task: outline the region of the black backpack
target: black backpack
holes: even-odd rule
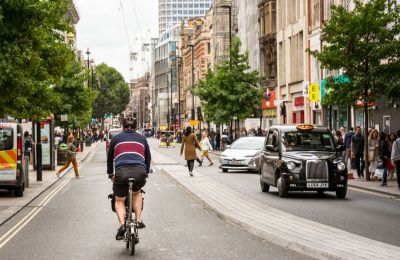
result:
[[[25,137],[24,143],[25,153],[26,155],[30,155],[32,148],[32,142],[30,138],[29,137]]]

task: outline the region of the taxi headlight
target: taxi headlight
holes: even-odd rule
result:
[[[345,170],[346,167],[344,163],[342,162],[340,162],[337,164],[337,168],[340,172],[341,171]]]
[[[292,171],[296,168],[296,164],[293,162],[290,161],[286,163],[286,165],[288,169],[288,170]]]

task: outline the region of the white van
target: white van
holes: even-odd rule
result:
[[[23,130],[21,125],[16,123],[4,123],[0,122],[0,189],[14,190],[15,196],[22,197],[23,195],[25,184],[24,173],[26,169],[24,167],[24,159]]]

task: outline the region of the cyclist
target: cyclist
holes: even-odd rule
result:
[[[146,183],[150,167],[151,156],[149,146],[145,137],[142,135],[136,132],[137,120],[130,116],[128,116],[123,119],[123,132],[117,135],[112,138],[108,152],[107,161],[107,171],[109,178],[113,180],[113,191],[115,195],[115,207],[120,225],[116,235],[116,239],[119,240],[123,239],[126,231],[125,222],[126,209],[125,208],[125,199],[129,192],[128,178],[135,178],[135,181],[133,185],[133,210],[134,210],[138,229],[146,227],[141,219],[142,199],[141,189]],[[114,172],[114,164],[115,166],[115,175]]]

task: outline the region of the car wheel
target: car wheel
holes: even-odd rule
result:
[[[347,193],[347,187],[345,187],[343,188],[337,189],[336,191],[336,195],[338,199],[344,199],[346,197]]]
[[[222,172],[227,173],[228,171],[228,169],[224,169],[223,167]]]
[[[14,193],[16,197],[21,197],[23,196],[24,188],[24,184],[23,186],[18,188],[14,190]]]
[[[261,191],[264,192],[268,192],[270,187],[269,185],[265,183],[262,179],[262,174],[260,173],[259,172],[260,176],[260,183]]]
[[[280,176],[277,182],[278,193],[279,197],[286,197],[288,195],[288,191],[286,186],[281,176]]]

